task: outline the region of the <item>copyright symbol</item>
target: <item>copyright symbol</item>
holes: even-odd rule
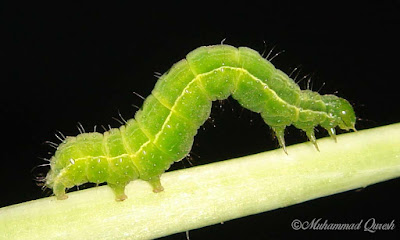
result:
[[[294,230],[298,230],[301,229],[302,225],[302,222],[300,220],[296,219],[292,221],[291,226]]]

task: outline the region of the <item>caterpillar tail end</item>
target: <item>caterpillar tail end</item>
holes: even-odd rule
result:
[[[68,198],[68,196],[66,194],[64,185],[60,184],[55,184],[53,187],[53,191],[58,201],[59,200],[64,200]]]
[[[57,200],[63,200],[68,199],[68,196],[65,194],[61,194],[63,195],[59,195],[55,196],[57,197]]]
[[[288,156],[288,154],[285,143],[284,134],[285,127],[272,127],[273,130],[280,146],[280,148],[281,146],[283,150]]]

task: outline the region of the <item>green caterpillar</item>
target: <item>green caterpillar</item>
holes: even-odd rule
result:
[[[284,136],[284,129],[291,124],[304,131],[317,148],[314,127],[319,125],[326,129],[331,136],[335,139],[335,126],[345,130],[355,129],[355,114],[351,105],[346,100],[333,95],[321,95],[309,90],[300,90],[299,86],[283,72],[277,69],[257,52],[247,47],[237,48],[222,44],[220,45],[199,47],[188,54],[186,58],[174,64],[168,72],[161,76],[150,96],[146,98],[142,108],[124,125],[117,129],[112,129],[102,134],[95,132],[81,134],[75,137],[68,137],[58,146],[54,156],[50,160],[51,169],[46,178],[46,186],[52,189],[58,199],[67,199],[65,189],[88,182],[98,183],[107,182],[114,192],[118,202],[127,198],[124,192],[126,186],[131,180],[140,179],[150,182],[155,193],[163,190],[159,177],[171,164],[184,158],[190,151],[197,131],[210,115],[212,101],[225,99],[232,95],[243,107],[260,114],[264,120],[274,131],[281,147],[286,152]]]

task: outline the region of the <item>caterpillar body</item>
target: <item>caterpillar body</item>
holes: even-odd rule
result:
[[[132,180],[141,179],[150,182],[154,192],[161,192],[163,188],[160,182],[160,177],[171,164],[184,158],[190,151],[197,131],[210,115],[212,101],[225,99],[231,96],[245,108],[261,114],[263,119],[274,131],[280,145],[285,152],[284,129],[291,124],[304,131],[310,140],[317,147],[314,132],[315,126],[319,125],[326,129],[331,136],[335,139],[335,126],[346,130],[355,129],[355,114],[349,102],[334,95],[321,95],[309,90],[300,90],[299,86],[283,72],[277,69],[256,51],[246,47],[237,48],[224,44],[199,47],[190,53],[182,60],[173,65],[169,71],[161,76],[151,94],[145,100],[142,108],[124,125],[101,134],[96,132],[83,133],[75,137],[67,137],[58,147],[50,162],[51,168],[46,177],[46,186],[52,189],[58,199],[67,199],[65,189],[88,182],[99,183],[107,182],[114,192],[118,202],[127,198],[124,191],[127,184]]]

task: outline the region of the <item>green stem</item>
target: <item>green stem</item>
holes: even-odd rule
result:
[[[54,196],[11,206],[0,209],[0,239],[146,239],[164,236],[282,207],[380,182],[400,176],[400,123],[352,133],[339,135],[336,143],[330,138],[318,139],[319,153],[310,142],[287,147],[288,156],[281,149],[240,158],[167,173],[160,178],[166,191],[159,193],[153,193],[149,184],[142,181],[135,181],[128,185],[127,190],[128,199],[122,202],[116,202],[110,187],[104,186],[70,193],[67,200],[56,200]]]

